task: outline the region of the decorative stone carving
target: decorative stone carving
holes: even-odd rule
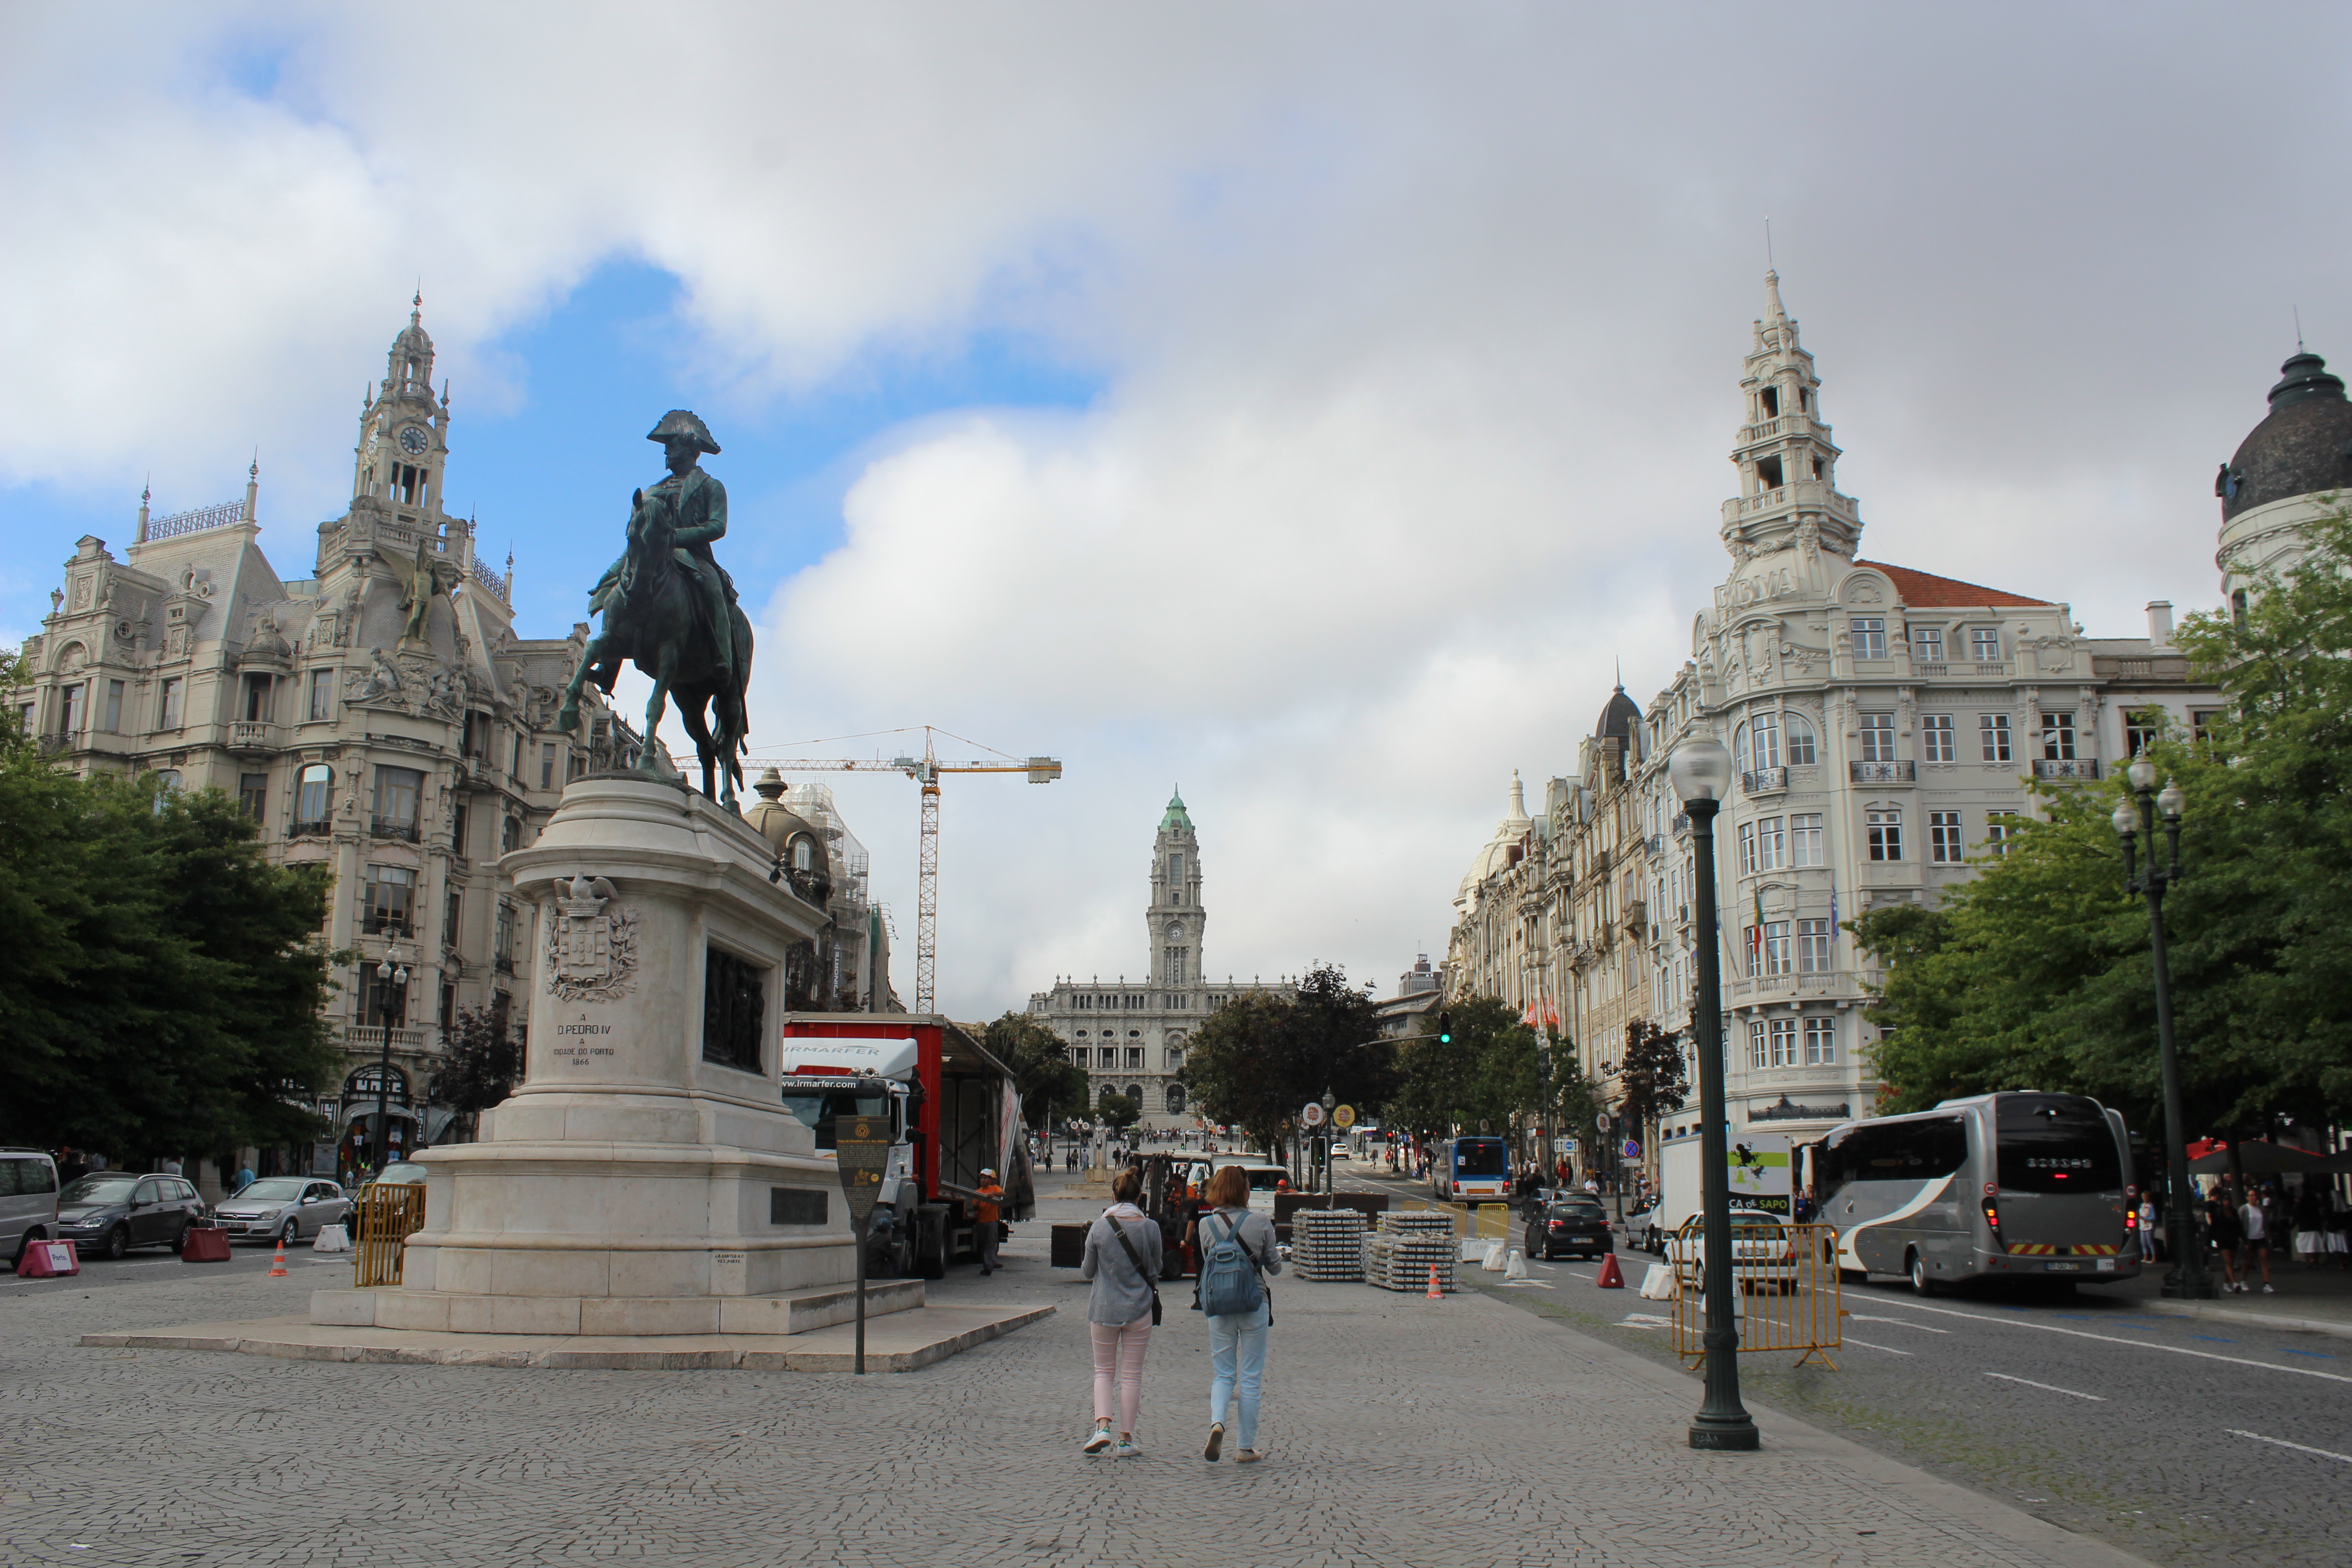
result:
[[[583,875],[569,879],[556,879],[555,917],[548,922],[546,989],[565,1002],[609,1002],[628,994],[636,968],[637,913],[619,902],[611,881]]]

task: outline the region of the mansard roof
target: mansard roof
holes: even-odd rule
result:
[[[2054,603],[1883,563],[1857,560],[1854,564],[1882,573],[1891,579],[1904,605],[1913,608],[2018,606],[2049,606]]]

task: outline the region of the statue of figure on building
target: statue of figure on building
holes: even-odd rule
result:
[[[448,589],[429,552],[427,541],[420,536],[413,563],[404,562],[379,548],[380,555],[392,566],[402,591],[401,605],[405,616],[401,644],[402,648],[429,648],[430,611],[433,598],[437,595],[446,595]]]
[[[710,544],[726,534],[727,516],[724,486],[699,467],[699,458],[720,451],[704,422],[688,410],[672,410],[647,436],[663,446],[669,477],[634,494],[624,553],[602,577],[591,595],[590,610],[603,613],[603,630],[588,642],[564,693],[556,728],[576,732],[580,692],[591,679],[609,696],[622,662],[632,661],[655,682],[644,729],[650,750],[668,698],[674,693],[702,765],[704,793],[733,807],[741,777],[738,755],[747,748],[744,699],[752,657],[752,633],[727,575],[715,561]]]

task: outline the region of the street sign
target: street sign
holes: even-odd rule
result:
[[[1343,1130],[1352,1127],[1356,1120],[1356,1113],[1351,1105],[1340,1105],[1332,1112],[1332,1121],[1337,1127]]]
[[[852,1226],[856,1258],[856,1330],[854,1372],[863,1375],[866,1300],[866,1232],[871,1215],[878,1200],[893,1142],[889,1116],[852,1117],[836,1122],[836,1154],[839,1177]]]
[[[1325,1112],[1320,1103],[1309,1101],[1303,1108],[1300,1120],[1303,1125],[1308,1128],[1319,1127],[1325,1120]]]
[[[1612,1124],[1612,1118],[1608,1112],[1602,1111],[1597,1114],[1595,1120],[1596,1130],[1604,1135],[1610,1131]]]
[[[1636,1141],[1628,1139],[1622,1146],[1622,1152],[1626,1158],[1638,1158],[1641,1153],[1641,1144]]]
[[[1560,1141],[1560,1149],[1563,1153],[1572,1156],[1579,1152],[1579,1141],[1573,1138],[1565,1138]]]

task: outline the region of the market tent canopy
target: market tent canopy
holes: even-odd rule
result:
[[[2297,1149],[2283,1147],[2265,1141],[2245,1141],[2236,1146],[2241,1169],[2249,1175],[2267,1175],[2294,1173],[2305,1173],[2326,1168],[2319,1156]],[[2226,1174],[2232,1169],[2230,1149],[2222,1146],[2189,1163],[2189,1171],[2198,1174]]]

